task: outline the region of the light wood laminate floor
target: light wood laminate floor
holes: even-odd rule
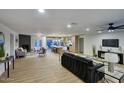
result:
[[[83,81],[69,71],[63,67],[62,66],[60,61],[59,60],[59,55],[57,54],[53,54],[55,53],[48,52],[46,56],[42,57],[44,56],[35,55],[31,55],[24,58],[20,58],[15,60],[15,69],[13,70],[11,66],[10,71],[10,78],[6,78],[6,73],[3,74],[0,78],[0,82],[5,83],[84,83]],[[118,65],[117,67],[122,71],[124,72],[124,65]],[[106,81],[102,80],[100,81],[99,82],[99,83],[103,83]],[[113,78],[109,77],[111,81],[111,79]],[[113,81],[118,82],[118,81],[113,80]]]
[[[57,54],[52,53],[48,53],[45,57],[40,57],[37,55],[28,56],[24,58],[16,59],[15,62],[15,69],[10,68],[10,77],[8,80],[5,75],[2,76],[0,82],[4,82],[19,83],[58,83],[56,82],[61,83],[82,83],[83,81],[81,80],[66,69],[65,68],[61,66],[61,62],[59,60],[59,55]]]

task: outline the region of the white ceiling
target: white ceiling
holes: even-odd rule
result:
[[[10,10],[1,9],[0,12],[0,22],[9,27],[12,29],[13,29],[19,33],[23,33],[30,34],[40,32],[43,34],[48,34],[46,35],[53,34],[63,35],[78,34],[83,34],[92,33],[96,33],[96,28],[97,28],[102,25],[107,24],[111,22],[118,22],[119,20],[123,21],[124,17],[124,11],[123,9],[119,10],[104,10],[98,9],[100,10],[89,9],[91,10],[83,9],[46,9],[46,12],[43,14],[39,13],[36,9],[8,9]],[[67,28],[67,24],[71,23],[73,22],[78,24],[73,26],[71,27],[73,28]],[[88,28],[92,29],[88,32],[84,29]]]

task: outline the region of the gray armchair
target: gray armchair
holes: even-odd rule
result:
[[[38,53],[40,57],[41,55],[45,56],[46,55],[46,51],[47,51],[43,46]]]
[[[17,49],[16,49],[15,53],[17,58],[21,57],[25,57],[26,56],[26,52],[23,48],[19,48]]]

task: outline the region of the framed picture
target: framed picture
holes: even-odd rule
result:
[[[5,40],[3,32],[0,32],[0,45],[5,43]]]
[[[5,40],[3,32],[0,32],[0,58],[5,56],[4,46]]]

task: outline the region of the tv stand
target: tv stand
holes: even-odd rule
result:
[[[123,53],[112,52],[110,51],[105,51],[99,50],[98,52],[98,56],[99,58],[103,58],[103,59],[105,58],[101,55],[104,55],[106,53],[113,53],[118,54],[118,55],[120,59],[121,60],[117,63],[122,64],[124,64],[123,61]]]

